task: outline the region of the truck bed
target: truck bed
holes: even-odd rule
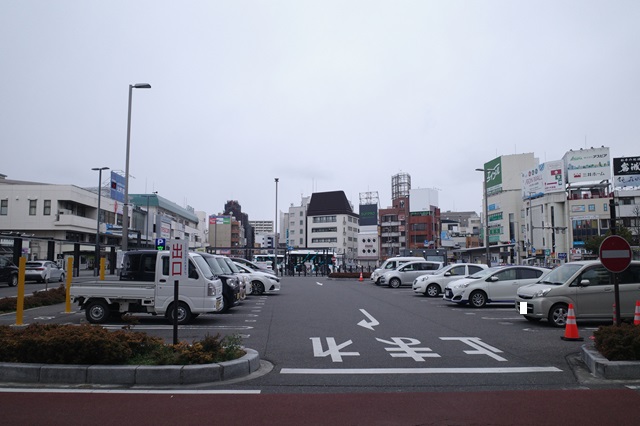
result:
[[[142,281],[89,281],[91,282],[73,283],[71,286],[70,293],[72,302],[79,298],[87,299],[96,297],[114,299],[132,299],[153,300],[155,291],[155,283]]]

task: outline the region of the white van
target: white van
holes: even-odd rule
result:
[[[538,321],[546,318],[552,326],[562,327],[566,326],[566,318],[569,304],[573,304],[576,319],[613,320],[614,286],[611,281],[611,273],[604,268],[600,261],[577,261],[563,264],[551,271],[534,284],[518,288],[515,307],[528,321]],[[628,268],[618,275],[621,318],[633,319],[635,310],[635,302],[640,299],[640,261],[632,261]]]
[[[419,256],[412,256],[406,257],[397,256],[388,259],[384,261],[380,267],[375,269],[371,275],[371,279],[376,285],[380,285],[379,278],[386,272],[396,269],[403,264],[409,262],[424,259],[423,257]]]

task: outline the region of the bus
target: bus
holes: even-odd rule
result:
[[[329,270],[324,270],[326,273],[333,272],[337,267],[333,259],[335,259],[335,254],[333,250],[296,249],[287,252],[287,262],[286,266],[288,271],[299,272],[315,273],[316,270],[327,267]]]
[[[259,265],[264,266],[270,269],[273,269],[273,265],[274,255],[272,254],[255,254],[253,257],[253,262]],[[284,261],[285,258],[284,255],[277,255],[277,259],[278,265],[281,265]]]

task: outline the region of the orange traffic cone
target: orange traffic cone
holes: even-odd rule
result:
[[[363,274],[364,273],[360,272],[359,281],[363,281]]]
[[[640,301],[636,301],[634,319],[634,325],[640,325]]]
[[[579,337],[575,314],[573,304],[569,304],[568,311],[566,318],[565,335],[560,339],[567,341],[583,341],[583,338]]]

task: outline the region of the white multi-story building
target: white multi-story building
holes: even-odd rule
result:
[[[279,241],[286,242],[287,247],[294,248],[301,248],[306,247],[307,243],[306,239],[307,219],[307,210],[311,197],[302,197],[300,206],[294,206],[292,203],[287,212],[283,214],[281,218],[281,224],[283,225],[280,230]]]
[[[307,247],[311,249],[333,249],[339,264],[344,264],[348,266],[355,266],[357,257],[359,225],[359,219],[343,191],[313,193],[307,209]]]
[[[0,230],[6,237],[1,240],[6,252],[12,237],[19,236],[23,238],[22,252],[30,259],[60,258],[65,254],[73,254],[76,244],[80,244],[80,251],[93,259],[97,233],[103,252],[121,246],[122,234],[122,203],[111,198],[109,187],[101,187],[99,222],[98,230],[98,188],[87,189],[72,185],[63,185],[11,180],[0,174]],[[177,238],[188,239],[193,249],[205,241],[198,229],[199,218],[191,209],[187,209],[154,194],[129,194],[131,202],[129,236],[129,247],[152,247],[156,238]]]

